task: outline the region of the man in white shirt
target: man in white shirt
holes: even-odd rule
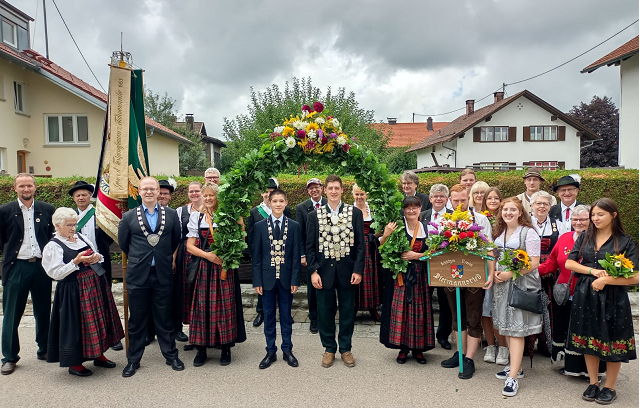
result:
[[[550,217],[555,219],[562,224],[563,231],[571,231],[570,213],[576,206],[582,204],[587,204],[576,200],[580,190],[580,176],[576,174],[561,177],[553,189],[562,202],[551,207],[549,214]]]

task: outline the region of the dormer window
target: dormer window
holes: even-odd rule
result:
[[[17,29],[16,25],[9,21],[2,18],[1,26],[2,24],[2,41],[7,44],[17,49]]]

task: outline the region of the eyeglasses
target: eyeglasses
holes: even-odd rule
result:
[[[421,211],[421,207],[413,206],[409,206],[411,207],[404,208],[405,212],[408,212]]]
[[[171,194],[167,192],[161,192],[160,191],[159,196],[171,196]]]
[[[589,218],[572,218],[571,220],[577,223],[585,223],[589,221]]]
[[[482,196],[486,193],[484,192],[475,192],[471,195],[480,195]]]
[[[550,207],[550,203],[540,202],[536,202],[532,203],[536,206],[539,206]]]
[[[557,193],[561,193],[568,192],[572,193],[576,191],[578,189],[574,187],[570,187],[572,188],[559,188],[557,191]]]
[[[218,180],[221,178],[218,176],[207,176],[206,175],[205,180]]]
[[[158,190],[157,188],[140,188],[139,191],[142,192],[154,192]]]
[[[70,228],[76,228],[78,224],[76,223],[74,224],[65,224],[65,227]]]
[[[443,195],[433,195],[429,197],[432,197],[430,198],[437,199],[447,199],[447,196]]]

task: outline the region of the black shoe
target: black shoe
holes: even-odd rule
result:
[[[259,364],[259,369],[264,369],[269,368],[271,364],[277,360],[277,357],[275,352],[271,353],[267,353],[265,357],[264,357]]]
[[[440,344],[443,349],[447,350],[451,350],[452,348],[451,343],[446,339],[437,339],[438,343]]]
[[[117,343],[111,347],[112,350],[117,351],[123,350],[123,345],[121,341],[117,341],[119,342]]]
[[[457,374],[460,379],[471,379],[475,371],[475,365],[473,360],[467,357],[463,357],[463,372]]]
[[[185,369],[183,362],[178,358],[176,357],[175,359],[171,360],[166,359],[166,364],[171,366],[174,371],[181,371]]]
[[[207,354],[206,349],[202,350],[198,350],[193,362],[194,367],[198,367],[203,366],[207,358]]]
[[[407,360],[407,353],[405,352],[399,352],[397,357],[396,360],[398,364],[405,364]]]
[[[283,360],[286,361],[289,366],[294,367],[298,367],[299,363],[296,357],[289,351],[283,351]]]
[[[224,366],[229,365],[231,362],[231,355],[230,348],[223,348],[220,360],[220,364]]]
[[[116,367],[116,363],[112,361],[109,360],[105,361],[95,359],[94,362],[94,366],[98,367],[109,368],[114,368]]]
[[[155,336],[152,337],[146,336],[145,341],[145,346],[147,346],[151,344],[155,339]]]
[[[604,387],[597,395],[595,398],[596,403],[605,405],[610,404],[616,399],[616,391],[611,389],[607,387]]]
[[[258,313],[253,322],[253,327],[258,327],[263,324],[264,318],[264,314],[262,313]]]
[[[588,388],[583,392],[582,397],[583,400],[591,402],[593,402],[600,392],[598,385],[593,384],[589,384]]]
[[[412,354],[418,364],[422,364],[423,365],[427,363],[427,361],[422,352],[418,351],[412,351]]]
[[[124,377],[129,377],[133,376],[136,372],[137,369],[139,369],[140,365],[139,363],[135,363],[131,362],[127,364],[123,370],[122,375]]]
[[[183,350],[186,351],[190,351],[195,349],[195,345],[193,344],[186,344],[183,346]]]
[[[46,361],[47,359],[47,352],[37,352],[37,358],[38,360],[42,360]],[[84,375],[87,376],[89,375]]]
[[[454,368],[459,366],[459,353],[460,352],[456,351],[451,358],[441,361],[441,366],[445,368]]]
[[[187,342],[189,339],[187,335],[182,331],[179,331],[174,337],[176,341],[183,342]]]
[[[318,325],[317,321],[312,321],[311,320],[309,329],[312,334],[317,334],[318,332]]]
[[[75,370],[71,368],[69,368],[68,373],[69,371],[69,374],[78,376],[83,377],[87,377],[92,375],[93,373],[92,371],[86,368],[80,371]]]

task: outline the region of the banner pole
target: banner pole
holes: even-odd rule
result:
[[[459,368],[459,372],[462,373],[463,371],[463,345],[462,341],[461,318],[461,310],[460,291],[460,287],[456,287],[456,302],[457,318],[458,334]]]
[[[126,285],[126,274],[128,261],[127,256],[123,251],[122,254],[122,259],[123,281],[123,301],[124,309],[125,331],[125,344],[126,352],[128,352],[129,346],[129,334],[128,330],[129,314],[128,297],[128,293]]]

